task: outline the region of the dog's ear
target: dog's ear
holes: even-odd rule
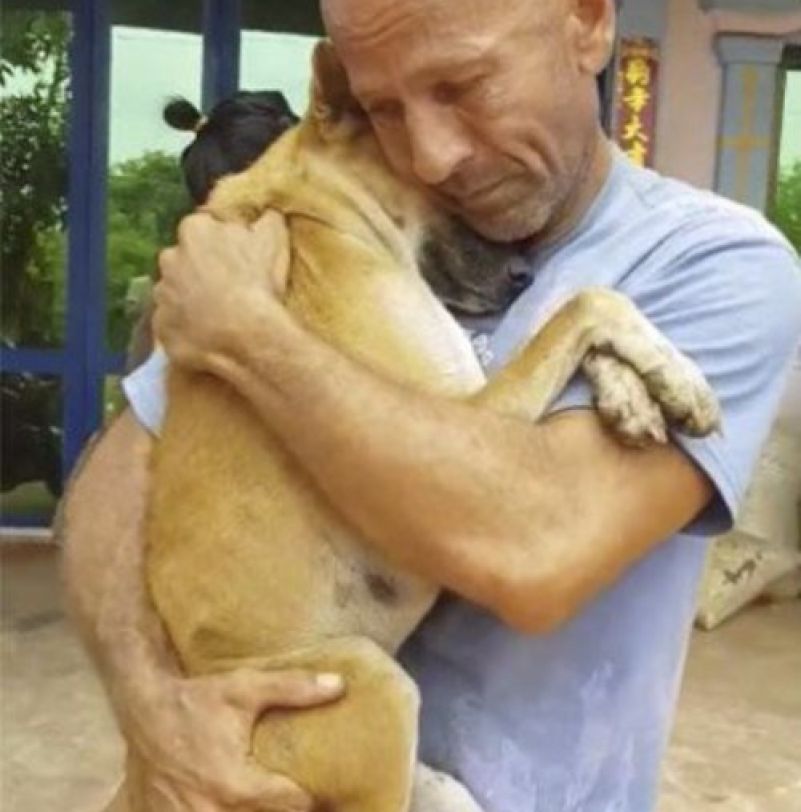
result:
[[[312,80],[310,113],[322,135],[331,135],[344,130],[351,132],[366,124],[366,117],[351,91],[346,72],[335,51],[332,43],[327,40],[321,40],[316,44],[313,55],[313,76]]]

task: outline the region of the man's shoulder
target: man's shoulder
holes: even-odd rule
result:
[[[677,247],[684,243],[724,246],[748,243],[775,247],[796,257],[794,249],[781,232],[758,211],[708,190],[701,189],[683,181],[663,175],[653,170],[639,167],[625,160],[625,164],[621,171],[621,184],[625,190],[622,195],[628,200],[629,220],[642,220],[642,227],[647,227],[663,239],[668,239]]]
[[[763,317],[773,310],[779,319],[785,312],[789,320],[796,320],[801,314],[801,262],[794,247],[784,235],[757,210],[679,180],[633,166],[626,172],[625,182],[637,205],[630,204],[633,228],[640,227],[647,235],[641,252],[642,260],[619,279],[621,289],[637,301],[655,299],[667,308],[669,303],[685,312],[690,308],[702,308],[705,303],[721,311],[728,309],[730,315],[759,312]]]
[[[535,263],[535,272],[544,277],[542,286],[558,288],[561,296],[591,284],[618,288],[636,300],[645,293],[661,296],[667,300],[678,301],[682,292],[694,297],[701,288],[715,296],[729,295],[743,286],[770,284],[774,296],[789,292],[795,299],[799,281],[799,258],[791,244],[760,212],[679,180],[633,165],[622,153],[615,156],[611,177],[594,207],[572,237]]]

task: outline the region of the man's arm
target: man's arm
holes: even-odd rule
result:
[[[206,215],[195,215],[182,222],[178,248],[166,250],[161,257],[162,280],[156,290],[156,332],[173,360],[214,373],[229,382],[251,402],[345,518],[392,560],[486,607],[520,630],[545,631],[574,614],[585,602],[648,549],[691,520],[709,500],[712,489],[704,476],[680,450],[671,447],[642,452],[624,449],[605,435],[592,414],[578,413],[537,424],[408,390],[352,361],[301,327],[277,301],[265,280],[265,267],[283,276],[274,266],[287,238],[279,217],[267,216],[253,227],[217,223]]]
[[[95,444],[68,488],[59,534],[64,542],[64,573],[71,614],[96,663],[131,751],[144,762],[149,786],[144,789],[155,797],[166,795],[181,802],[180,810],[205,809],[208,802],[241,803],[244,808],[260,808],[268,801],[271,808],[306,809],[311,807],[311,798],[286,779],[263,772],[248,761],[253,721],[268,707],[302,707],[328,700],[340,694],[341,688],[300,672],[263,673],[249,670],[192,679],[184,679],[157,616],[148,599],[144,578],[144,542],[142,533],[151,442],[147,434],[126,411]]]
[[[344,516],[390,558],[484,606],[522,630],[546,630],[560,624],[640,556],[697,517],[714,493],[716,503],[698,519],[707,532],[728,527],[778,403],[783,373],[797,339],[801,301],[797,259],[767,228],[725,214],[695,223],[678,256],[669,257],[646,277],[650,306],[643,311],[678,348],[694,358],[714,389],[724,411],[724,436],[643,451],[625,450],[605,434],[587,409],[555,417],[537,424],[408,390],[357,364],[300,327],[278,302],[268,278],[286,278],[287,233],[279,215],[270,212],[251,227],[214,222],[208,215],[194,215],[181,223],[178,246],[161,255],[162,280],[156,289],[156,330],[173,362],[212,372],[228,381],[248,399]]]
[[[71,614],[91,654],[103,671],[113,670],[125,675],[130,672],[144,674],[162,670],[178,674],[178,670],[161,626],[148,606],[143,575],[144,546],[141,542],[141,525],[145,510],[148,459],[152,444],[146,432],[137,425],[129,412],[125,413],[87,449],[68,487],[61,519],[55,529],[58,540],[63,543],[63,572]],[[107,644],[112,640],[116,644],[112,652]]]
[[[640,451],[623,447],[603,429],[593,411],[571,411],[536,424],[458,402],[415,393],[375,374],[347,358],[277,313],[254,312],[249,329],[237,333],[227,352],[211,356],[209,369],[232,384],[252,403],[340,511],[370,541],[396,562],[492,610],[515,628],[541,633],[573,616],[583,604],[653,546],[691,521],[711,498],[712,486],[699,468],[675,445]]]

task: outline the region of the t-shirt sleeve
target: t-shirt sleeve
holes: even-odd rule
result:
[[[139,422],[153,434],[159,435],[166,410],[166,380],[168,360],[163,350],[159,348],[154,351],[150,358],[122,381],[122,387],[131,408]]]
[[[713,501],[684,531],[701,535],[714,535],[727,531],[732,526],[762,446],[777,411],[787,372],[801,333],[801,268],[790,247],[768,231],[745,224],[734,237],[732,223],[697,226],[678,251],[667,245],[656,251],[643,268],[627,277],[619,287],[678,349],[695,361],[718,396],[722,410],[722,432],[699,440],[674,432],[673,439],[705,472],[717,490]],[[592,396],[586,380],[578,374],[552,408],[552,412],[592,406]]]

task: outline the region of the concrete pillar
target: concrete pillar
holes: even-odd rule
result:
[[[782,39],[755,36],[721,34],[716,39],[716,51],[723,70],[723,89],[720,115],[718,151],[715,178],[715,190],[721,194],[762,211],[766,208],[771,177],[776,126],[776,110],[779,70],[783,47]]]

